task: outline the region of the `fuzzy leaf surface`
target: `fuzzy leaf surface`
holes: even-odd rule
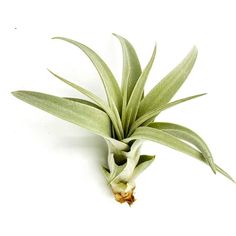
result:
[[[110,119],[106,113],[98,109],[88,105],[55,96],[37,92],[29,91],[17,91],[12,93],[16,97],[21,100],[32,105],[49,113],[57,117],[75,124],[87,129],[94,133],[106,138],[110,138],[111,136]]]
[[[110,101],[113,101],[117,108],[119,112],[121,112],[122,100],[121,92],[118,84],[113,74],[109,68],[106,64],[97,53],[96,53],[90,48],[83,44],[71,39],[62,37],[55,37],[52,39],[59,39],[70,43],[80,48],[89,58],[94,65],[98,72],[103,83],[107,96],[110,105],[112,106],[112,102]]]
[[[82,87],[67,80],[53,72],[49,70],[48,71],[58,79],[85,95],[91,99],[102,109],[107,113],[110,118],[115,129],[117,135],[119,139],[122,139],[123,135],[123,130],[120,118],[117,112],[116,107],[114,107],[114,111],[111,110],[111,109],[102,99],[91,92],[83,88]]]
[[[118,38],[122,47],[123,55],[123,67],[122,80],[122,84],[121,89],[123,98],[123,102],[127,105],[127,101],[128,102],[132,92],[142,72],[140,64],[138,57],[134,48],[128,40],[116,34],[112,34]]]
[[[140,105],[140,107],[138,113],[138,118],[147,112],[159,107],[169,102],[179,89],[185,81],[187,78],[193,67],[197,57],[197,49],[198,48],[194,47],[193,48],[180,64],[176,67],[165,77],[145,96]]]
[[[207,145],[204,141],[200,136],[190,129],[180,125],[172,123],[162,122],[154,122],[149,125],[149,127],[155,128],[161,130],[162,130],[174,136],[191,144],[195,146],[201,152],[208,162],[214,173],[216,173],[216,168],[213,159],[212,155]]]
[[[78,98],[70,97],[63,97],[66,99],[77,102],[87,105],[91,106],[95,108],[99,109],[103,111],[102,108],[94,103],[87,100],[82,99]]]
[[[208,162],[201,152],[197,150],[188,144],[182,141],[176,137],[165,132],[151,127],[139,127],[130,137],[123,140],[123,141],[127,143],[133,140],[137,140],[138,139],[143,140],[147,140],[159,143],[160,144],[164,145],[193,157],[203,162],[208,165],[210,164]],[[235,182],[233,178],[225,171],[217,165],[215,165],[217,171],[232,181]]]
[[[171,102],[161,106],[158,108],[152,110],[146,113],[137,119],[132,125],[130,129],[130,133],[127,135],[129,136],[134,132],[136,128],[137,128],[143,124],[145,123],[145,127],[150,122],[158,115],[163,111],[174,106],[190,100],[200,97],[206,94],[207,93],[202,93],[204,94],[200,94],[188,97]]]
[[[128,124],[127,122],[125,123],[126,131],[128,131],[128,129],[129,125],[133,123],[136,117],[138,111],[141,98],[142,98],[144,86],[147,79],[150,71],[152,67],[155,58],[156,52],[156,47],[155,45],[151,58],[149,62],[143,71],[135,86],[133,90],[128,104],[127,107],[126,113],[127,117],[130,117],[130,121]]]
[[[135,168],[133,176],[134,179],[141,173],[154,161],[155,157],[154,155],[150,156],[152,155],[141,155],[139,159],[139,161],[136,167]]]

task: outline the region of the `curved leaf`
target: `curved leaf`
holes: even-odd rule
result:
[[[87,105],[88,105],[103,111],[103,109],[99,106],[94,103],[87,100],[82,99],[78,98],[68,97],[64,97],[64,99],[66,99],[77,102]]]
[[[59,39],[70,43],[80,48],[89,58],[92,62],[96,68],[102,80],[107,96],[110,106],[112,106],[111,101],[113,101],[117,108],[119,112],[121,112],[122,100],[121,92],[116,80],[114,76],[109,68],[104,61],[100,58],[98,54],[96,54],[93,50],[86,46],[74,40],[62,37],[55,37],[52,39]]]
[[[140,117],[141,116],[147,112],[159,107],[164,104],[168,103],[182,85],[187,78],[192,69],[193,66],[197,57],[197,49],[198,48],[194,47],[193,48],[181,63],[176,67],[165,77],[145,96],[140,105],[140,107],[138,113],[138,117]]]
[[[188,144],[180,140],[176,137],[165,132],[154,128],[148,127],[139,127],[130,137],[123,140],[123,141],[127,143],[133,140],[139,139],[143,140],[147,140],[159,143],[184,153],[193,157],[203,162],[208,165],[209,165],[207,161],[200,151],[197,150]],[[223,175],[232,181],[235,182],[233,178],[225,171],[218,166],[216,164],[216,170]]]
[[[214,173],[216,173],[216,168],[213,159],[212,155],[208,147],[202,138],[197,134],[193,131],[187,128],[186,127],[171,123],[163,122],[154,122],[149,125],[149,127],[155,128],[161,130],[162,130],[176,137],[192,144],[201,152],[208,162]]]
[[[217,165],[215,163],[216,169],[217,171],[232,181],[232,182],[236,183],[235,180],[231,177],[233,176],[230,176],[227,172]]]
[[[143,124],[146,126],[161,112],[176,105],[177,105],[195,98],[197,98],[201,96],[206,95],[206,93],[202,93],[204,94],[200,94],[192,96],[177,100],[173,102],[168,103],[159,107],[160,108],[153,109],[153,110],[146,113],[137,119],[132,125],[129,132],[128,136],[130,136],[135,130],[137,128]]]
[[[103,173],[108,183],[109,183],[110,176],[110,172],[109,169],[103,166],[101,166],[102,170]]]
[[[106,138],[110,138],[111,136],[110,120],[106,113],[100,110],[84,104],[55,96],[31,91],[17,91],[12,93],[16,97],[21,100],[45,111],[57,117],[75,124],[87,129],[94,133]]]
[[[80,86],[69,81],[56,74],[48,69],[49,72],[57,78],[63,82],[67,84],[75,89],[88,97],[94,101],[100,107],[107,113],[111,120],[117,135],[119,139],[122,139],[123,135],[123,130],[121,122],[119,115],[117,115],[117,112],[114,112],[111,109],[103,100],[91,92],[85,89]],[[114,110],[116,111],[116,109]]]
[[[151,155],[141,155],[139,159],[139,161],[136,167],[135,168],[132,178],[134,179],[142,172],[154,161],[155,157],[154,155],[150,156]]]
[[[155,46],[150,60],[146,67],[142,73],[135,86],[133,90],[129,101],[127,107],[126,113],[127,117],[130,117],[130,122],[125,122],[126,131],[128,131],[129,125],[132,124],[136,117],[139,107],[140,102],[143,92],[144,86],[150,71],[154,61],[156,53],[156,46]]]
[[[121,89],[123,98],[123,102],[124,102],[126,106],[128,102],[134,87],[135,87],[136,83],[140,76],[142,72],[139,60],[137,56],[136,52],[134,48],[128,40],[116,34],[112,34],[116,37],[117,37],[121,44],[123,53],[123,67],[122,80],[122,84]]]
[[[153,141],[169,147],[186,154],[195,156],[199,155],[198,158],[201,158],[202,155],[197,150],[192,148],[191,146],[171,135],[163,131],[150,127],[140,127],[135,130],[135,131],[130,137],[123,140],[125,142],[129,142],[133,140],[139,139]]]

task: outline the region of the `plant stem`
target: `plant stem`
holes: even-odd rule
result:
[[[105,169],[106,173],[106,177],[109,184],[115,197],[115,199],[121,203],[127,202],[130,206],[135,200],[133,194],[135,187],[135,183],[134,178],[135,180],[134,171],[137,165],[140,157],[140,149],[143,141],[136,141],[130,146],[129,150],[123,146],[115,145],[109,141],[107,141],[108,147],[108,169]]]

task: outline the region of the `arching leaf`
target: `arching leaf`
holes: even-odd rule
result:
[[[111,109],[103,100],[91,92],[85,89],[80,86],[69,81],[65,79],[53,72],[49,70],[48,71],[58,79],[67,84],[75,89],[88,97],[94,101],[100,107],[107,113],[111,120],[115,130],[118,138],[121,139],[122,139],[123,135],[123,130],[120,118],[116,111],[116,108],[114,108],[114,113]]]
[[[122,100],[121,92],[117,82],[114,76],[109,68],[104,61],[100,58],[98,54],[96,53],[90,48],[83,44],[71,39],[62,37],[55,37],[52,39],[59,39],[70,43],[80,48],[89,58],[92,62],[96,68],[99,74],[104,86],[110,106],[112,106],[112,102],[110,101],[113,101],[117,108],[119,112],[121,112]]]
[[[146,67],[143,71],[135,86],[133,90],[129,101],[127,107],[126,112],[126,116],[129,117],[130,117],[130,122],[125,122],[126,131],[128,131],[129,125],[133,123],[136,117],[139,107],[140,102],[143,92],[144,86],[150,71],[154,61],[156,53],[156,45],[153,51],[153,52],[153,53],[149,62]]]
[[[160,144],[164,145],[193,157],[203,162],[208,165],[210,164],[208,162],[201,152],[197,150],[188,144],[182,141],[176,137],[165,132],[151,127],[139,127],[130,137],[123,140],[123,141],[127,143],[133,140],[147,140],[159,143]],[[235,182],[233,178],[225,171],[222,169],[217,165],[215,165],[217,171],[232,181]]]
[[[163,111],[174,106],[190,100],[196,98],[197,98],[206,94],[207,93],[202,93],[204,94],[200,94],[192,96],[177,100],[173,102],[168,103],[159,107],[159,108],[154,109],[146,113],[137,119],[132,125],[129,132],[128,136],[130,136],[135,130],[137,128],[143,124],[143,126],[147,126],[150,122],[151,123],[154,118]]]
[[[87,129],[105,138],[111,138],[111,126],[109,117],[106,113],[98,109],[88,105],[81,103],[62,98],[55,96],[37,92],[29,91],[18,91],[11,93],[16,97],[21,100],[47,112],[57,117],[75,124]]]
[[[149,127],[155,128],[161,130],[162,130],[174,136],[191,144],[195,146],[201,152],[208,162],[214,173],[216,173],[216,168],[213,159],[212,155],[207,145],[201,137],[193,131],[183,126],[176,124],[164,122],[154,122],[149,125]]]
[[[197,49],[198,48],[194,47],[193,48],[181,63],[176,67],[165,77],[145,96],[140,105],[140,107],[138,113],[138,118],[147,112],[157,108],[169,102],[179,89],[185,81],[186,80],[194,65],[195,61],[197,57]]]

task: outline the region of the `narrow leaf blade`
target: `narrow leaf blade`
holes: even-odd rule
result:
[[[234,179],[233,180],[232,176],[227,173],[227,172],[217,165],[216,166],[216,170],[223,175],[233,182],[236,183]]]
[[[99,106],[94,103],[87,100],[82,99],[78,98],[70,97],[63,97],[66,99],[77,102],[87,105],[88,105],[103,111],[103,109]]]
[[[161,130],[162,130],[180,139],[190,143],[191,144],[192,144],[201,152],[208,162],[214,173],[216,173],[216,167],[214,163],[212,155],[207,145],[201,137],[193,131],[188,128],[185,127],[177,124],[164,122],[154,122],[149,125],[149,127],[155,128]]]
[[[142,98],[144,86],[148,76],[153,64],[155,58],[156,52],[156,45],[155,47],[150,60],[146,67],[142,73],[135,86],[131,95],[127,108],[126,112],[127,117],[130,117],[130,124],[127,124],[126,122],[126,129],[128,129],[129,125],[133,123],[136,117],[138,111],[141,98]]]
[[[200,161],[204,162],[205,164],[209,165],[209,164],[205,158],[202,154],[202,153],[186,143],[180,140],[176,137],[165,132],[154,128],[148,127],[139,127],[130,137],[123,140],[123,141],[127,143],[133,140],[139,139],[142,140],[147,140],[151,141],[156,142],[169,147],[193,157]],[[225,171],[218,166],[216,164],[216,170],[223,175],[232,181],[235,182],[233,178]]]
[[[136,167],[135,168],[133,176],[133,180],[134,179],[141,173],[154,161],[155,157],[154,155],[150,156],[151,155],[141,155],[138,163]]]
[[[160,114],[163,111],[177,105],[190,100],[200,97],[204,95],[206,95],[206,93],[202,93],[204,94],[200,94],[188,97],[171,102],[161,106],[158,108],[152,110],[146,113],[137,119],[132,125],[130,129],[130,131],[128,135],[129,137],[135,130],[135,129],[142,125],[145,126],[146,126],[154,120],[156,116]]]
[[[138,79],[140,76],[142,72],[140,64],[138,57],[134,48],[128,40],[119,35],[115,34],[113,34],[114,36],[118,38],[122,47],[123,55],[123,67],[122,80],[122,84],[121,88],[122,94],[125,104],[126,105],[136,84]]]
[[[65,41],[74,45],[78,47],[87,55],[94,65],[98,72],[103,83],[107,96],[110,106],[111,104],[111,100],[113,100],[119,112],[121,112],[122,100],[121,92],[117,82],[114,76],[109,68],[104,61],[100,58],[98,54],[96,53],[91,49],[83,44],[71,39],[62,37],[55,37],[52,39],[59,39]]]
[[[135,130],[135,131],[130,137],[123,140],[125,142],[129,142],[133,140],[138,139],[153,141],[169,147],[181,152],[185,153],[185,154],[197,156],[198,156],[200,159],[202,155],[195,149],[194,149],[189,145],[175,137],[163,131],[150,127],[140,127]]]
[[[75,89],[88,97],[94,101],[100,107],[107,113],[111,120],[117,135],[119,139],[122,139],[123,135],[123,130],[120,118],[118,114],[117,113],[116,107],[114,107],[114,105],[113,101],[111,101],[113,105],[114,109],[114,111],[112,111],[110,107],[100,98],[91,92],[83,88],[82,87],[67,80],[53,72],[49,70],[48,71],[58,79],[67,84]]]
[[[87,129],[101,136],[106,138],[110,138],[111,136],[110,120],[106,113],[90,106],[77,102],[51,95],[30,91],[17,91],[12,93],[16,97],[21,100],[47,112],[57,117],[75,124]]]
[[[159,107],[164,104],[168,103],[185,81],[187,78],[193,67],[197,57],[197,51],[196,47],[193,47],[193,48],[181,63],[176,67],[165,77],[148,93],[142,101],[139,108],[138,117],[142,116],[144,114],[149,111]]]

